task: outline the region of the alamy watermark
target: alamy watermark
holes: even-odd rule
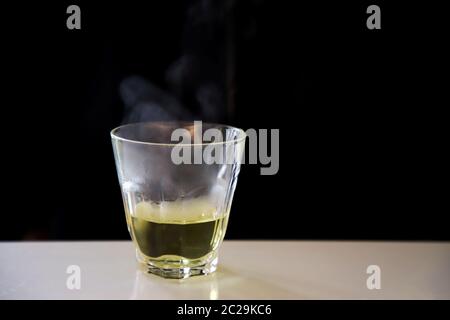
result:
[[[81,288],[81,270],[80,266],[76,265],[69,265],[66,269],[66,273],[69,274],[66,281],[66,285],[67,289],[72,290],[80,290]]]
[[[379,6],[375,5],[371,5],[367,7],[366,13],[371,15],[367,18],[366,25],[369,30],[380,29],[381,29],[381,10]]]
[[[369,290],[380,289],[381,289],[381,268],[377,265],[369,265],[366,270],[366,273],[371,275],[367,278],[366,283],[366,285]]]
[[[242,163],[255,164],[259,163],[263,165],[260,170],[261,175],[275,175],[279,169],[279,129],[271,129],[269,135],[269,129],[249,129],[244,132],[237,132],[235,137],[224,137],[223,135],[228,133],[216,128],[210,128],[203,131],[203,126],[201,121],[194,121],[193,131],[183,128],[178,128],[173,131],[171,135],[171,141],[176,143],[171,152],[171,159],[173,163],[177,165],[184,164],[232,164],[238,162]],[[248,143],[248,155],[246,155],[244,145]],[[270,155],[269,152],[269,137],[270,139]]]
[[[67,7],[66,13],[71,15],[67,16],[66,25],[69,30],[71,30],[75,29],[80,30],[81,28],[81,10],[79,6],[77,5],[71,5]]]

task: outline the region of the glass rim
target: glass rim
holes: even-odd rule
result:
[[[243,141],[246,139],[247,135],[244,130],[239,128],[228,125],[218,123],[202,122],[202,125],[207,125],[216,127],[221,128],[230,129],[234,130],[238,132],[238,138],[217,142],[187,143],[181,143],[177,142],[171,143],[149,142],[126,138],[117,135],[117,131],[125,127],[136,126],[147,124],[189,124],[194,124],[194,121],[175,121],[155,121],[137,122],[124,124],[116,127],[110,131],[111,139],[116,140],[132,143],[139,144],[154,146],[165,146],[169,147],[180,146],[195,146],[218,145],[222,145],[232,143],[238,143]]]

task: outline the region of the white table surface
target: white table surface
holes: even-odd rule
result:
[[[0,299],[450,299],[450,243],[422,242],[368,242],[304,241],[225,241],[221,248],[218,271],[214,274],[182,280],[167,280],[142,272],[135,260],[133,244],[129,241],[106,241],[98,242],[0,242]],[[81,290],[69,290],[65,284],[69,276],[66,272],[68,265],[79,265],[81,272]],[[381,269],[381,289],[369,290],[365,282],[369,276],[366,271],[368,265],[378,265]]]

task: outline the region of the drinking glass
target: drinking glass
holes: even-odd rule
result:
[[[121,126],[111,131],[111,135],[117,171],[122,193],[128,229],[136,249],[137,260],[144,265],[148,272],[167,278],[182,278],[214,272],[217,268],[219,248],[225,235],[231,205],[243,156],[246,136],[243,130],[224,125],[196,122],[153,122],[129,124]]]

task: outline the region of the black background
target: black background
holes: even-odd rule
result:
[[[448,117],[444,114],[448,104],[448,39],[442,7],[436,2],[413,3],[409,2],[323,1],[311,3],[292,1],[238,1],[230,18],[235,54],[235,79],[232,92],[234,113],[223,118],[223,122],[244,128],[280,128],[280,170],[276,176],[260,176],[258,165],[244,165],[241,170],[226,238],[450,240],[444,217],[448,214]],[[109,131],[123,121],[123,107],[118,91],[119,82],[128,75],[139,75],[164,88],[164,72],[182,49],[185,16],[194,1],[119,1],[113,4],[100,1],[23,2],[3,7],[3,104],[3,145],[4,221],[0,237],[4,240],[29,239],[128,239],[119,187],[114,167]],[[82,14],[82,30],[68,30],[66,9],[69,4],[79,4]],[[381,6],[382,30],[368,30],[366,9],[371,3]]]

